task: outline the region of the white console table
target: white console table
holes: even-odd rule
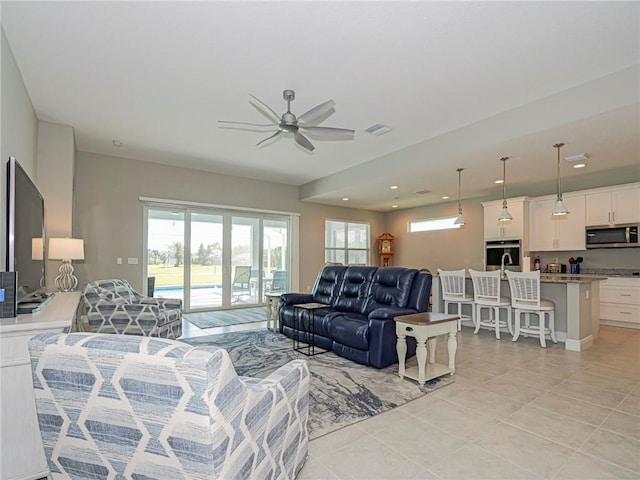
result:
[[[57,293],[41,312],[0,319],[0,480],[22,480],[42,478],[50,474],[45,458],[36,415],[31,373],[31,365],[27,342],[35,335],[45,332],[61,332],[72,329],[81,295],[80,291],[79,292]]]

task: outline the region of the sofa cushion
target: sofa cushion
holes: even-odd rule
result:
[[[362,350],[369,350],[369,324],[368,320],[365,316],[356,314],[335,314],[328,320],[327,324],[329,336],[337,343]]]
[[[345,312],[362,313],[370,293],[371,281],[378,267],[355,267],[351,266],[345,271],[338,297],[334,303],[334,308],[339,311]]]
[[[410,269],[399,267],[387,267],[377,269],[372,279],[370,295],[367,300],[363,313],[368,314],[376,309],[387,307],[393,307],[404,308],[407,304],[410,294],[412,285],[414,278],[418,272],[416,269]]]
[[[315,302],[333,305],[338,294],[344,273],[347,267],[339,265],[331,265],[325,267],[320,273],[317,278],[312,291],[313,293],[313,301]]]

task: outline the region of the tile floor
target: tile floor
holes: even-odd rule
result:
[[[309,459],[297,480],[326,479],[413,479],[417,480],[436,479],[640,479],[640,330],[602,326],[596,345],[581,353],[565,351],[563,344],[551,344],[543,350],[534,338],[522,338],[515,344],[505,337],[499,341],[487,330],[475,335],[466,327],[459,333],[455,382],[433,393],[390,411],[310,442]],[[229,327],[196,331],[192,325],[185,325],[185,337],[229,331]],[[439,348],[437,354],[443,361],[446,353],[444,348]],[[251,328],[265,328],[266,324],[251,324]]]

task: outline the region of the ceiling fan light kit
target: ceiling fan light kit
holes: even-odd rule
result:
[[[335,105],[334,100],[329,100],[312,108],[298,117],[291,112],[291,103],[295,98],[295,91],[287,89],[283,91],[283,97],[287,104],[287,110],[281,117],[276,114],[274,110],[256,97],[250,94],[251,99],[250,102],[275,123],[267,124],[258,124],[245,122],[227,121],[217,121],[220,123],[234,125],[244,125],[262,127],[277,127],[276,132],[270,136],[258,142],[256,147],[284,133],[288,133],[292,134],[296,143],[309,151],[313,151],[315,148],[308,138],[298,130],[302,130],[312,135],[325,136],[354,136],[355,130],[342,128],[308,125],[321,117],[332,109]]]

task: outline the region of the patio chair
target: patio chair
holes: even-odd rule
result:
[[[251,295],[251,276],[252,266],[235,266],[234,273],[234,277],[232,283],[232,294],[234,302],[242,299],[242,297]]]
[[[287,291],[288,287],[288,272],[283,270],[278,270],[273,273],[273,278],[271,284],[270,293],[283,293]]]

